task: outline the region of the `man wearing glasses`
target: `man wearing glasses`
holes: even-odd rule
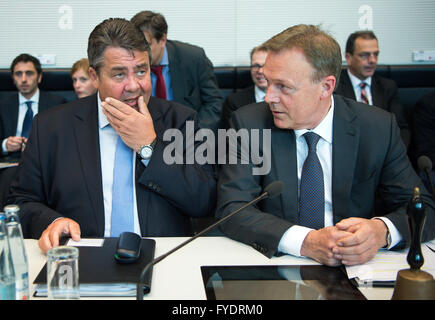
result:
[[[251,77],[254,84],[242,90],[236,92],[228,96],[223,105],[223,122],[225,127],[228,128],[228,121],[233,111],[245,105],[264,101],[267,88],[267,82],[263,73],[263,69],[267,54],[266,48],[260,45],[251,50]]]
[[[345,56],[348,69],[342,71],[339,82],[336,88],[335,93],[342,95],[360,102],[379,107],[394,114],[401,131],[401,137],[406,146],[409,146],[410,136],[410,132],[404,109],[399,100],[397,85],[393,80],[381,77],[374,74],[377,68],[379,52],[378,40],[372,31],[358,31],[351,34],[347,39]]]

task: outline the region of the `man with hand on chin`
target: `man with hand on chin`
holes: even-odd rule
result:
[[[60,236],[69,235],[76,241],[83,237],[116,237],[124,231],[134,232],[142,236],[187,236],[192,234],[190,218],[205,216],[213,209],[215,202],[215,185],[214,168],[209,165],[166,164],[163,157],[163,151],[168,142],[163,141],[163,135],[166,129],[178,129],[185,135],[186,121],[196,120],[196,112],[174,102],[151,98],[150,63],[150,48],[143,35],[132,23],[124,19],[107,19],[97,26],[90,35],[88,45],[88,56],[90,64],[90,75],[98,90],[97,94],[70,103],[35,117],[27,148],[23,155],[17,179],[13,183],[8,202],[19,204],[24,237],[39,238],[39,246],[43,252],[58,245]]]

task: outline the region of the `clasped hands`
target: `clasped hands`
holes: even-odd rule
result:
[[[24,151],[25,147],[27,143],[27,138],[18,136],[11,136],[7,138],[6,143],[6,148],[8,152]]]
[[[378,249],[387,245],[387,227],[383,221],[379,219],[347,218],[342,220],[334,226],[327,227],[317,230],[310,231],[307,235],[301,247],[301,255],[311,258],[325,265],[331,266],[346,265],[355,265],[364,263],[372,259],[375,255]]]

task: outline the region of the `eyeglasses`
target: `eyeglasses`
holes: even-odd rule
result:
[[[261,68],[264,68],[264,65],[254,64],[255,65],[251,65],[251,69],[255,71],[257,71]]]
[[[359,57],[364,60],[369,60],[370,56],[372,55],[376,58],[378,58],[379,54],[379,50],[378,52],[365,52],[358,54]]]

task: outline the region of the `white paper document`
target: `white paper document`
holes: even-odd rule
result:
[[[12,167],[18,166],[18,162],[11,163],[9,162],[0,162],[0,169],[2,169]]]
[[[346,270],[349,279],[355,279],[360,284],[369,284],[372,282],[390,282],[396,280],[398,271],[405,269],[409,269],[410,267],[407,260],[408,249],[400,251],[389,251],[384,249],[380,249],[374,258],[366,263],[354,266],[346,266]],[[424,264],[421,269],[431,274],[435,277],[435,253],[430,250],[427,246],[428,245],[435,249],[435,243],[433,241],[421,245],[423,257],[424,257]]]
[[[125,284],[80,284],[79,287],[80,296],[83,297],[135,297],[137,293],[136,290],[136,284],[127,283]],[[47,284],[34,284],[33,289],[35,293],[35,297],[48,297]]]
[[[85,238],[87,239],[82,239],[79,241],[75,241],[71,239],[70,238],[66,244],[67,246],[82,247],[102,247],[104,242],[104,239],[97,238],[99,239],[91,238]]]

